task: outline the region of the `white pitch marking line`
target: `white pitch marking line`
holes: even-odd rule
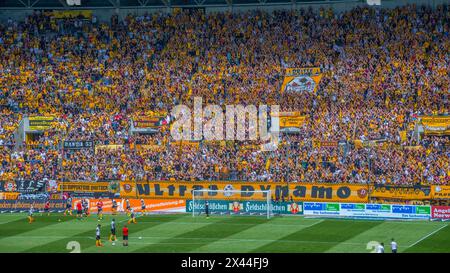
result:
[[[194,237],[180,237],[158,236],[143,236],[142,239],[135,238],[130,238],[133,243],[146,244],[192,244],[190,243],[161,242],[144,242],[143,239],[158,240],[164,239],[177,240],[192,240],[208,242],[210,241],[214,241],[214,243],[219,243],[242,242],[274,242],[297,243],[325,244],[333,244],[358,245],[358,246],[367,244],[359,243],[342,242],[320,241],[289,240],[269,239],[256,239],[222,238],[216,238]],[[45,239],[58,239],[63,238],[72,239],[83,239],[87,238],[92,240],[95,238],[91,236],[11,236],[7,238],[26,238]],[[198,244],[201,242],[197,242]]]
[[[409,246],[407,247],[409,248],[415,245],[429,237],[446,227],[449,225],[447,224],[443,226],[432,232],[418,240]]]

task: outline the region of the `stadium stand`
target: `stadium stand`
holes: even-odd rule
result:
[[[376,183],[402,185],[429,184],[448,185],[450,181],[448,135],[426,135],[419,138],[411,128],[420,116],[448,116],[450,46],[449,31],[450,5],[441,5],[436,8],[409,5],[391,9],[358,7],[349,11],[337,12],[331,9],[266,12],[262,11],[206,13],[195,10],[127,16],[122,20],[113,17],[109,23],[96,21],[95,17],[58,20],[46,12],[35,11],[22,22],[10,19],[0,25],[0,180],[29,179],[52,179],[66,181],[112,181],[181,180],[185,181],[220,180],[331,183]],[[260,151],[258,142],[211,143],[206,141],[178,145],[170,136],[170,110],[180,102],[190,106],[194,96],[201,96],[205,103],[226,104],[280,105],[281,111],[297,111],[306,118],[298,133],[284,135],[277,151]],[[293,67],[319,67],[325,72],[316,92],[280,92],[285,69]],[[18,144],[14,134],[23,117],[50,116],[55,118],[50,129]],[[148,116],[161,118],[154,134],[137,134],[132,132],[133,120]],[[66,151],[62,148],[64,141],[92,141],[96,148]]]

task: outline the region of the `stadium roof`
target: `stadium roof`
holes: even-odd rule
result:
[[[339,0],[81,0],[81,6],[70,6],[67,4],[67,0],[0,0],[0,8],[8,8],[19,9],[23,8],[28,9],[57,9],[104,8],[134,8],[169,7],[192,7],[215,6],[238,5],[267,5],[282,4],[305,3],[355,2],[362,0],[350,0],[345,1]]]

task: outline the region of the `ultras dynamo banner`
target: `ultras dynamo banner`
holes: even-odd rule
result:
[[[255,190],[271,190],[272,198],[292,198],[297,201],[322,201],[345,202],[352,202],[361,203],[368,202],[368,189],[367,185],[342,184],[324,184],[288,183],[250,182],[233,182],[223,181],[201,182],[184,182],[180,181],[166,182],[168,181],[161,182],[154,181],[150,182],[120,182],[120,196],[123,198],[157,198],[192,199],[192,190],[208,189],[213,190],[223,190],[220,192],[215,192],[199,193],[198,196],[218,200],[266,200],[265,193],[259,192],[255,192]],[[242,191],[238,194],[230,191],[235,190]]]

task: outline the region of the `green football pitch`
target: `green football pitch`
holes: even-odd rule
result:
[[[450,226],[444,222],[412,221],[377,221],[309,218],[294,216],[277,216],[270,219],[254,216],[214,216],[208,219],[185,214],[159,215],[142,216],[137,218],[137,224],[129,224],[129,247],[122,246],[121,229],[128,219],[126,215],[115,216],[118,228],[118,240],[114,245],[108,241],[110,222],[113,216],[107,214],[100,223],[94,214],[81,221],[72,216],[64,216],[60,213],[42,217],[38,212],[35,223],[29,224],[25,214],[15,214],[5,213],[0,215],[0,252],[10,252],[69,253],[73,251],[102,253],[107,252],[191,252],[204,253],[219,252],[230,253],[253,252],[263,253],[272,252],[352,252],[369,253],[374,242],[384,242],[386,252],[390,252],[390,240],[394,237],[399,246],[399,252],[450,252]],[[102,240],[104,247],[95,247],[95,229],[98,222],[102,225]]]

